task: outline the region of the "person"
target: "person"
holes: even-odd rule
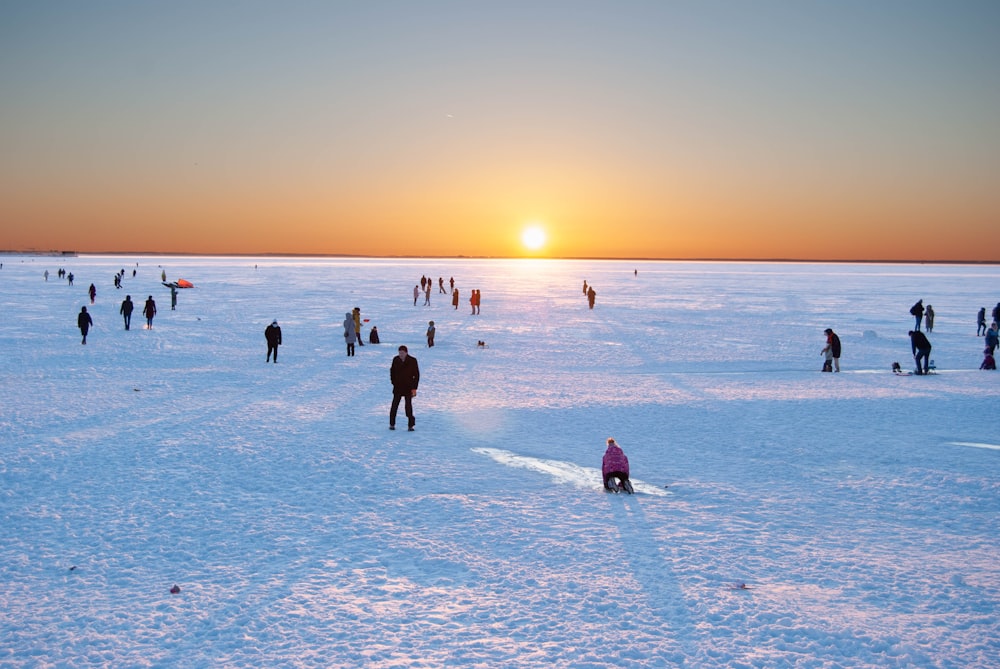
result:
[[[175,310],[177,302],[177,288],[174,284],[170,286],[171,300],[171,310]]]
[[[439,294],[443,294],[447,295],[447,291],[445,290],[443,277],[439,277],[438,281],[439,287]]]
[[[910,314],[914,316],[915,320],[915,331],[920,332],[920,327],[924,312],[924,308],[922,304],[922,299],[920,299],[910,308]]]
[[[355,355],[356,332],[353,315],[353,314],[349,312],[345,314],[345,318],[343,322],[344,334],[347,350],[347,356],[351,357]]]
[[[130,295],[126,295],[125,299],[122,303],[120,309],[120,313],[123,317],[125,330],[129,330],[130,326],[131,316],[134,309],[134,304],[131,299]]]
[[[450,277],[449,282],[449,286],[451,290],[454,290],[454,285],[455,281],[453,277]]]
[[[436,330],[435,325],[433,320],[430,320],[428,326],[426,333],[427,339],[427,343],[428,347],[434,347],[434,338]]]
[[[985,335],[985,344],[992,354],[993,354],[1000,342],[1000,335],[998,335],[998,326],[996,322],[990,324],[990,326]]]
[[[618,492],[622,488],[631,495],[634,491],[629,479],[629,460],[613,437],[608,437],[607,442],[607,448],[602,461],[602,469],[604,488],[609,491]],[[617,478],[617,483],[613,480]]]
[[[459,309],[458,308],[459,300],[459,293],[458,289],[453,289],[452,296],[452,303],[455,310]]]
[[[419,295],[419,286],[415,284],[414,288],[413,289],[413,305],[416,306]]]
[[[908,334],[911,340],[911,348],[916,364],[916,369],[915,373],[918,375],[927,375],[929,368],[929,357],[932,347],[929,341],[923,333],[919,331],[910,331]],[[921,359],[923,364],[921,369]]]
[[[67,278],[68,284],[69,286],[73,286],[74,282],[74,276],[72,272],[67,273]]]
[[[400,400],[404,400],[404,409],[408,422],[408,431],[414,431],[415,421],[412,405],[412,400],[416,395],[419,382],[419,369],[416,357],[408,356],[408,349],[404,344],[398,347],[398,355],[394,357],[390,370],[390,378],[393,388],[393,399],[390,411],[390,430],[395,430],[396,417]]]
[[[276,318],[265,330],[265,336],[267,343],[267,355],[266,362],[270,362],[272,353],[273,352],[274,363],[277,363],[278,348],[282,343],[282,336],[281,329]]]
[[[588,294],[588,285],[586,280],[584,280],[583,283],[583,289],[582,291],[585,296]]]
[[[821,350],[821,354],[824,355],[824,361],[822,369],[822,372],[833,372],[833,360],[832,345],[828,334],[826,346]]]
[[[430,306],[431,291],[432,287],[432,282],[428,280],[425,286],[425,297],[424,306]]]
[[[977,336],[985,335],[987,327],[986,324],[985,307],[982,307],[979,311],[977,317]]]
[[[96,287],[92,282],[88,290],[89,295],[91,304],[94,304],[96,296]]]
[[[840,372],[839,361],[841,353],[841,343],[838,335],[836,335],[832,329],[828,328],[824,331],[827,336],[827,344],[823,351],[826,355],[827,360],[832,362],[832,369],[824,369],[824,371],[829,371]]]
[[[355,307],[352,311],[355,326],[356,344],[360,346],[364,346],[362,334],[362,321],[360,307]]]
[[[87,335],[90,328],[93,324],[92,318],[88,312],[86,306],[83,306],[78,316],[78,326],[81,332],[82,336],[81,344],[86,344]]]
[[[596,292],[591,285],[588,289],[587,296],[590,310],[594,308],[596,297]]]
[[[934,319],[935,314],[932,305],[928,304],[926,308],[924,317],[925,327],[926,332],[931,333],[933,329]]]
[[[165,269],[162,269],[161,274],[161,281],[164,282],[166,281],[166,276]]]
[[[992,352],[988,347],[984,351],[984,359],[980,367],[981,370],[996,370],[996,364],[995,359]]]
[[[154,316],[156,315],[156,305],[151,294],[149,295],[144,306],[143,313],[147,320],[147,329],[151,329]]]
[[[49,276],[49,271],[46,269],[44,272],[44,279],[47,283]]]
[[[369,338],[369,343],[374,344],[379,344],[380,340],[378,332],[377,327],[373,325],[370,331]]]

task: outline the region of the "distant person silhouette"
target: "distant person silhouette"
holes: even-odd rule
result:
[[[92,319],[85,306],[83,306],[80,313],[78,315],[78,326],[81,332],[82,336],[81,344],[86,344],[87,337],[89,330],[93,323]]]

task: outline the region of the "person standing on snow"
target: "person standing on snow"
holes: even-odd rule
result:
[[[420,377],[418,364],[416,358],[408,355],[408,349],[404,344],[398,347],[398,354],[392,361],[390,371],[390,378],[393,388],[393,399],[390,411],[390,430],[395,430],[396,418],[400,401],[404,399],[404,409],[408,422],[408,431],[414,431],[415,421],[412,405],[412,400],[416,395]]]
[[[349,312],[345,314],[345,318],[343,322],[345,343],[347,347],[347,356],[352,358],[355,354],[356,331],[354,318],[352,313]]]
[[[362,320],[360,307],[355,307],[352,311],[355,328],[356,344],[360,346],[364,346],[362,331]]]
[[[914,330],[918,332],[920,331],[920,327],[924,312],[924,307],[921,299],[916,302],[910,309],[910,314],[914,316],[915,320],[915,326]]]
[[[427,347],[434,347],[434,339],[436,331],[435,324],[433,320],[428,322],[428,327],[426,331],[427,341]]]
[[[276,319],[265,329],[265,336],[267,343],[267,355],[266,362],[270,362],[272,353],[273,352],[274,363],[277,363],[278,348],[282,343],[282,336],[281,329]]]
[[[832,362],[832,369],[824,369],[824,371],[831,371],[840,372],[839,362],[841,351],[841,343],[839,338],[829,327],[824,331],[827,336],[827,343],[822,352],[826,355],[828,361]]]
[[[985,307],[982,307],[979,311],[977,317],[977,336],[981,336],[985,334],[987,328],[985,312],[986,312]]]
[[[86,306],[83,306],[78,316],[78,326],[81,332],[82,336],[81,344],[86,344],[87,335],[91,326],[92,326],[93,322],[91,317],[87,310]]]
[[[627,457],[611,436],[607,440],[607,448],[602,461],[603,484],[606,490],[617,492],[622,488],[631,495],[634,491],[629,479],[629,462]],[[617,478],[617,484],[612,480]]]
[[[134,304],[131,300],[130,295],[127,295],[121,306],[120,313],[123,317],[125,330],[129,330],[130,326],[131,316],[134,309]]]

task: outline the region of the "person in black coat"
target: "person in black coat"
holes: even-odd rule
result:
[[[92,326],[93,322],[91,317],[87,310],[86,306],[83,306],[78,316],[78,326],[82,335],[82,344],[86,344],[87,335],[91,326]]]
[[[276,319],[265,329],[265,336],[268,348],[266,362],[270,362],[273,351],[274,363],[277,363],[278,346],[282,344],[282,337],[281,330]]]
[[[404,406],[405,414],[408,420],[408,431],[414,431],[415,419],[412,407],[412,400],[416,395],[419,382],[419,369],[416,357],[409,356],[407,346],[401,345],[398,349],[398,355],[393,358],[390,370],[390,378],[393,388],[393,399],[390,411],[390,430],[394,430],[397,412],[400,400],[404,400]]]
[[[920,332],[920,326],[924,313],[924,307],[921,299],[916,302],[910,309],[910,314],[915,317],[915,326],[914,330]]]
[[[928,373],[929,365],[929,356],[931,352],[931,345],[929,341],[923,333],[919,331],[910,331],[908,334],[911,340],[911,349],[913,353],[916,364],[916,369],[915,373],[919,375]],[[921,369],[921,360],[923,360],[923,364]]]
[[[122,303],[120,310],[120,314],[123,315],[125,330],[129,330],[131,318],[134,308],[134,304],[131,300],[130,295],[126,295],[125,299]]]

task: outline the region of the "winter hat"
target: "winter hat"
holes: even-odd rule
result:
[[[272,325],[278,325],[278,321],[276,319],[272,321]]]

